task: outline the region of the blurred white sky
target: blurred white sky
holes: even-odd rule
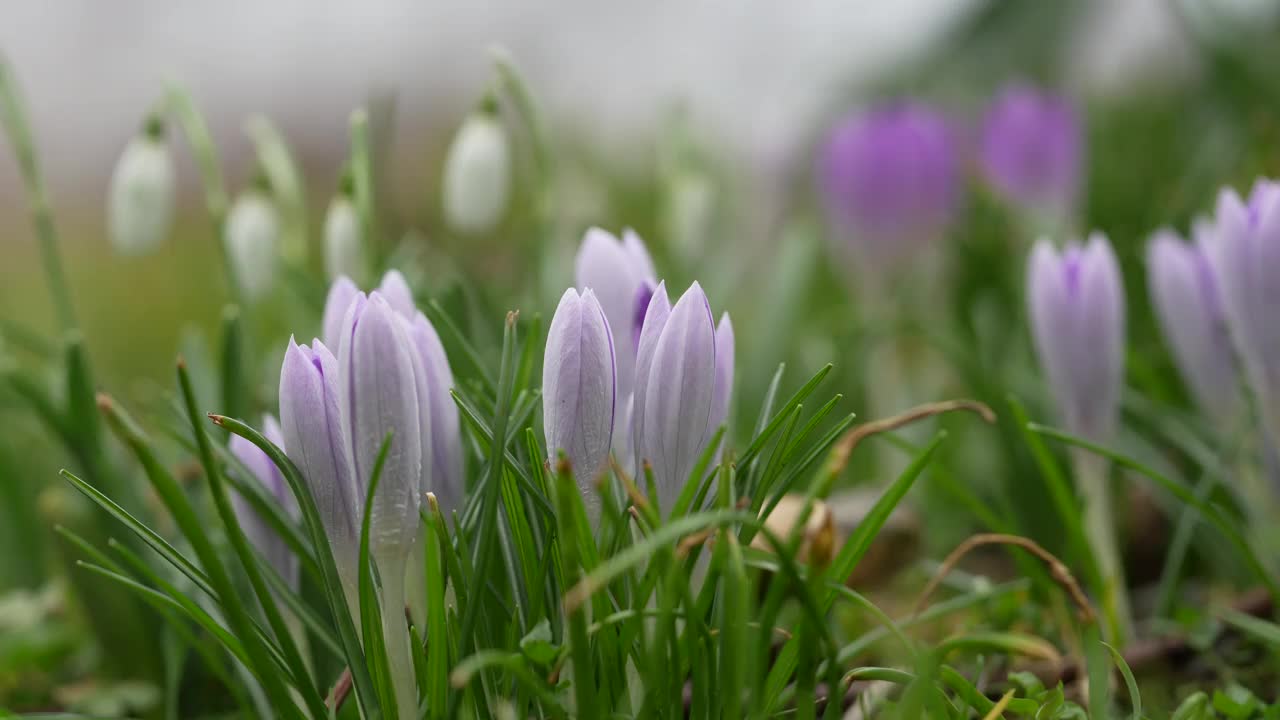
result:
[[[715,138],[759,161],[789,150],[833,89],[867,77],[918,48],[974,4],[974,0],[809,0],[797,3],[665,0],[631,3],[567,0],[532,2],[343,2],[231,0],[217,3],[167,2],[163,0],[73,0],[55,3],[6,3],[0,13],[0,51],[8,55],[23,83],[50,180],[56,190],[90,190],[104,185],[114,159],[169,74],[189,83],[210,119],[217,139],[234,156],[248,148],[239,128],[245,115],[259,110],[276,120],[303,152],[345,145],[347,114],[374,90],[395,90],[403,123],[450,122],[478,96],[489,76],[487,46],[497,42],[509,48],[557,126],[570,117],[597,142],[624,145],[643,140],[676,100],[684,102],[695,125],[714,129]],[[10,191],[13,177],[0,173]]]
[[[344,153],[348,113],[375,91],[395,91],[401,129],[452,124],[475,99],[489,77],[488,45],[498,43],[510,49],[556,128],[586,133],[598,148],[615,157],[650,148],[654,130],[676,102],[683,103],[694,127],[758,170],[773,170],[799,149],[834,93],[854,87],[914,53],[979,4],[980,0],[805,0],[801,2],[650,0],[634,3],[570,0],[527,2],[337,2],[329,0],[225,0],[216,4],[151,0],[65,0],[61,2],[10,2],[0,7],[0,51],[8,55],[24,87],[50,183],[58,195],[80,192],[101,194],[118,153],[169,75],[188,83],[208,116],[220,147],[230,160],[229,181],[242,181],[248,144],[240,129],[247,114],[261,111],[276,121],[302,156]],[[1108,18],[1090,23],[1074,64],[1107,79],[1151,43],[1169,43],[1164,0],[1126,0],[1122,3],[1095,2]],[[14,199],[16,177],[10,168],[0,168],[0,195]],[[400,163],[423,162],[411,144],[395,153]]]

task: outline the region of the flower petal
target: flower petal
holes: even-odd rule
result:
[[[322,339],[326,346],[335,349],[339,348],[339,337],[343,321],[350,306],[355,297],[360,291],[353,281],[345,276],[340,276],[331,285],[327,295],[323,313],[322,326]]]

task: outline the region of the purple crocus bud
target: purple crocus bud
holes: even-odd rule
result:
[[[1231,421],[1239,405],[1238,381],[1233,353],[1217,284],[1209,258],[1212,228],[1205,221],[1198,221],[1193,228],[1194,244],[1185,243],[1172,230],[1162,229],[1153,236],[1147,248],[1148,284],[1156,314],[1180,372],[1200,407],[1217,422]]]
[[[640,237],[630,229],[624,230],[622,240],[599,228],[591,228],[586,233],[575,260],[575,283],[578,291],[593,290],[612,330],[617,364],[618,398],[626,398],[632,392],[639,328],[655,282],[654,265]]]
[[[316,504],[349,600],[354,604],[355,597],[360,519],[358,508],[362,501],[352,473],[349,441],[344,432],[339,403],[340,390],[338,361],[324,344],[317,340],[311,346],[299,345],[291,338],[282,366],[279,387],[279,400],[284,447],[289,457],[298,467]]]
[[[1257,397],[1262,414],[1273,437],[1280,433],[1280,328],[1275,315],[1280,303],[1280,183],[1260,178],[1255,184],[1246,205],[1232,189],[1225,189],[1220,193],[1216,210],[1216,223],[1209,248],[1227,323],[1250,385]]]
[[[1030,255],[1027,281],[1031,329],[1039,358],[1066,426],[1073,433],[1095,440],[1106,440],[1112,433],[1117,420],[1123,372],[1125,321],[1124,295],[1118,263],[1109,242],[1103,234],[1094,232],[1084,247],[1072,242],[1060,254],[1047,239],[1039,241]]]
[[[716,328],[707,297],[696,281],[673,307],[659,328],[665,294],[662,287],[654,294],[642,333],[640,362],[647,372],[638,377],[635,390],[637,421],[636,446],[640,467],[647,461],[652,467],[661,507],[669,510],[704,450],[716,389]]]
[[[351,303],[360,291],[356,284],[349,278],[345,276],[339,276],[331,285],[326,298],[322,318],[322,339],[326,346],[334,349],[338,348],[338,341],[343,320]]]
[[[715,344],[716,371],[714,393],[708,433],[713,434],[728,420],[734,375],[734,357],[735,343],[733,326],[727,311],[722,316],[716,329]]]
[[[983,172],[994,189],[1022,207],[1054,215],[1063,215],[1074,205],[1079,190],[1083,141],[1082,130],[1074,107],[1067,98],[1042,91],[1030,85],[1016,84],[1005,88],[989,108],[981,132],[980,161]]]
[[[421,312],[414,311],[413,315],[406,319],[406,328],[413,346],[417,368],[424,383],[420,390],[420,403],[423,396],[430,416],[424,423],[430,430],[426,438],[430,448],[431,463],[424,467],[420,489],[421,494],[434,493],[443,512],[448,513],[461,507],[464,491],[464,463],[458,409],[450,393],[456,384],[444,349],[435,329]]]
[[[582,292],[569,288],[562,297],[548,331],[543,370],[543,392],[544,424],[548,453],[565,452],[585,497],[594,498],[592,488],[596,479],[605,471],[612,441],[616,403],[616,368],[613,336],[604,312],[593,291],[589,289]]]
[[[907,258],[914,250],[943,234],[954,216],[961,187],[958,159],[948,122],[937,112],[924,104],[908,102],[877,106],[844,118],[832,129],[821,148],[817,164],[818,182],[834,234],[848,243],[856,261],[872,268],[888,266]]]
[[[237,521],[251,544],[256,548],[293,590],[297,591],[299,579],[299,565],[296,557],[272,527],[242,495],[233,492],[231,499]],[[263,487],[267,495],[275,501],[288,517],[298,519],[300,514],[297,502],[279,470],[265,453],[250,441],[238,435],[232,435],[228,449],[248,470],[252,479]],[[271,442],[286,452],[282,431],[275,418],[267,414],[263,419],[262,434]]]
[[[402,273],[395,269],[385,272],[377,290],[387,301],[395,311],[404,317],[411,318],[417,311],[412,291]]]
[[[419,409],[419,387],[414,350],[401,318],[377,290],[366,297],[359,293],[344,317],[339,345],[338,364],[340,377],[339,394],[343,433],[350,441],[353,473],[362,501],[384,441],[391,434],[391,441],[370,512],[370,552],[387,564],[399,562],[400,568],[389,568],[383,572],[403,573],[403,561],[416,539],[419,527],[420,479],[424,463],[430,464],[430,444],[422,441],[430,430],[421,426],[425,415]]]

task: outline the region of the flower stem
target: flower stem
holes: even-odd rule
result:
[[[382,576],[381,613],[384,638],[393,689],[397,706],[397,715],[400,720],[415,720],[418,716],[417,692],[412,653],[409,643],[409,634],[405,619],[405,556],[400,557],[378,565],[386,570]]]
[[[1104,587],[1095,589],[1101,596],[1104,613],[1113,642],[1123,644],[1130,638],[1132,623],[1131,613],[1118,543],[1108,483],[1108,464],[1105,458],[1085,450],[1075,448],[1072,452],[1072,460],[1079,488],[1085,502],[1084,513],[1085,532],[1101,573]]]
[[[15,80],[6,60],[0,56],[0,124],[3,124],[18,164],[27,193],[48,286],[63,330],[72,330],[78,326],[58,244],[58,237],[45,184],[37,161],[33,138]]]

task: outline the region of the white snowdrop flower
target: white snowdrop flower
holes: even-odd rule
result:
[[[344,193],[338,193],[332,200],[327,211],[324,227],[324,263],[327,276],[331,281],[343,276],[358,278],[364,276],[363,243],[359,215],[350,197]]]
[[[443,210],[448,224],[456,231],[472,234],[482,233],[492,229],[502,218],[508,205],[511,177],[511,150],[507,133],[495,111],[480,110],[470,115],[458,130],[445,161],[443,181]]]
[[[271,199],[266,193],[258,189],[251,189],[242,193],[234,202],[227,216],[225,228],[225,243],[239,283],[247,299],[252,300],[262,297],[271,290],[275,279],[281,228],[279,213]]]
[[[163,135],[163,128],[158,121],[153,121],[127,144],[114,170],[109,189],[107,210],[110,239],[116,251],[124,255],[140,255],[152,251],[162,243],[172,228],[175,204],[175,171],[172,157]]]

